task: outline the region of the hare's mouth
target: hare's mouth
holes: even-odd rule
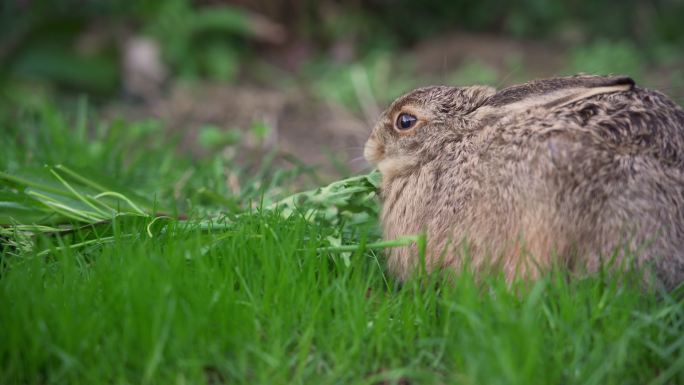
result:
[[[385,147],[374,138],[372,137],[366,141],[364,148],[364,156],[367,161],[373,164],[377,164],[385,158]]]
[[[396,176],[409,172],[419,163],[417,157],[404,155],[405,156],[388,156],[384,145],[378,141],[372,136],[366,143],[364,149],[364,156],[367,161],[377,166],[378,169],[383,176],[383,180],[387,181],[390,180]]]

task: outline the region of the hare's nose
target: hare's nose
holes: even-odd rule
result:
[[[377,141],[377,139],[372,135],[365,144],[364,149],[364,157],[368,162],[372,163],[376,163],[383,159],[385,150],[383,145]]]

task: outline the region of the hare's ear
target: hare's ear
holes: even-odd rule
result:
[[[560,107],[595,95],[616,92],[631,90],[635,84],[631,78],[624,76],[605,77],[593,76],[577,76],[571,77],[541,80],[507,88],[497,93],[487,100],[476,113],[485,116],[492,114],[499,115],[525,111],[536,107],[549,108]]]

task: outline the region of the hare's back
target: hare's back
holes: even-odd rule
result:
[[[648,156],[668,166],[672,166],[684,170],[684,110],[665,95],[656,91],[636,87],[630,91],[598,95],[576,102],[554,112],[550,118],[557,124],[577,131],[576,136],[586,144],[599,146],[618,155]]]
[[[529,155],[520,159],[518,171],[512,181],[522,191],[540,191],[531,197],[535,200],[527,206],[544,205],[554,234],[566,234],[570,242],[581,246],[580,252],[586,254],[589,266],[599,260],[590,256],[609,255],[617,247],[628,247],[633,250],[640,250],[638,257],[643,261],[652,261],[661,280],[670,288],[684,280],[684,110],[660,92],[639,88],[630,91],[598,95],[564,106],[543,116],[532,117],[525,122],[519,121],[514,130],[529,130],[531,140],[521,142],[520,151]]]

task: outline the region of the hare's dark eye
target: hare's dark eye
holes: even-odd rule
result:
[[[411,128],[416,124],[417,120],[417,118],[413,115],[406,113],[402,113],[398,116],[396,124],[397,129],[402,130],[406,130]]]

